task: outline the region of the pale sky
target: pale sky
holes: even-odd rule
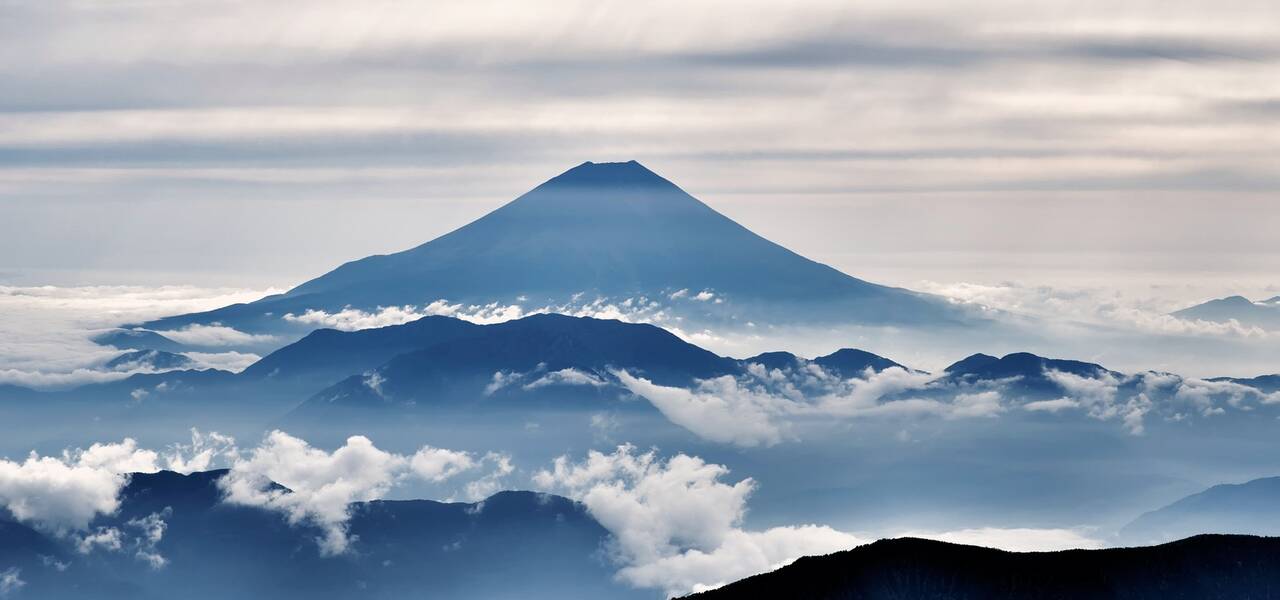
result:
[[[457,227],[581,161],[638,160],[764,236],[859,277],[910,287],[933,281],[1171,288],[1188,299],[1274,290],[1280,257],[1280,175],[1280,6],[1273,1],[869,2],[488,2],[446,3],[326,0],[302,4],[191,0],[0,2],[0,285],[185,284],[266,288],[293,285],[352,258],[406,248]]]

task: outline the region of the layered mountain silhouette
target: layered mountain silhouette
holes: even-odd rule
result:
[[[747,230],[635,161],[620,163],[582,163],[464,227],[409,250],[352,261],[285,293],[208,312],[167,318],[145,324],[148,330],[169,330],[193,324],[221,324],[248,331],[284,330],[292,325],[281,317],[312,309],[334,312],[350,306],[368,311],[387,306],[422,305],[441,299],[464,303],[527,303],[531,307],[566,302],[579,293],[591,297],[664,299],[681,291],[708,291],[730,307],[730,317],[767,322],[826,321],[879,324],[935,325],[967,321],[962,310],[932,296],[869,283],[805,258]]]
[[[1255,327],[1270,331],[1280,331],[1280,296],[1255,302],[1238,295],[1213,300],[1171,313],[1175,317],[1191,320],[1198,320],[1222,323],[1234,321],[1246,327]]]
[[[1045,358],[1031,353],[1021,352],[998,357],[980,353],[972,355],[947,367],[944,372],[949,381],[970,385],[979,382],[1005,381],[1008,390],[1032,399],[1061,395],[1067,391],[1048,375],[1054,371],[1092,379],[1104,376],[1123,377],[1123,375],[1093,363],[1071,360]]]
[[[864,350],[846,348],[811,360],[786,352],[770,352],[742,359],[719,356],[654,325],[545,313],[499,323],[482,325],[443,316],[424,317],[410,323],[356,331],[321,329],[273,352],[239,373],[184,369],[131,375],[126,379],[47,394],[13,386],[0,387],[0,406],[12,407],[16,418],[30,419],[44,411],[56,414],[69,402],[85,407],[120,407],[122,419],[168,411],[176,418],[197,412],[204,415],[235,414],[269,420],[288,414],[335,420],[335,408],[347,415],[376,409],[473,410],[496,407],[526,411],[615,407],[650,409],[618,381],[619,370],[663,386],[689,388],[699,381],[721,376],[746,377],[756,366],[783,370],[785,377],[802,377],[806,368],[818,367],[844,381],[893,368],[919,373],[923,372]],[[1172,374],[1123,374],[1091,362],[1048,358],[1028,353],[1014,353],[999,357],[976,353],[949,366],[928,386],[886,393],[881,402],[922,397],[945,401],[961,393],[997,390],[1006,403],[1064,399],[1053,411],[1083,408],[1070,400],[1080,393],[1064,385],[1063,377],[1091,380],[1113,391],[1114,400],[1122,402],[1141,393],[1168,417],[1178,419],[1179,411],[1209,409],[1177,405],[1173,396],[1181,379]],[[1214,378],[1248,387],[1264,395],[1276,392],[1276,376],[1262,376],[1250,379]],[[1207,392],[1206,400],[1227,402],[1234,391],[1227,389]],[[126,357],[167,357],[159,351],[138,351]]]
[[[650,596],[612,581],[613,569],[597,554],[609,534],[580,505],[562,497],[528,492],[501,492],[479,503],[446,503],[421,500],[364,502],[351,505],[350,537],[353,545],[347,555],[320,556],[315,540],[318,532],[305,525],[290,525],[279,512],[224,503],[216,482],[226,471],[210,471],[183,475],[171,472],[133,475],[122,493],[119,512],[96,520],[91,526],[118,529],[122,534],[120,549],[98,548],[87,554],[76,551],[74,537],[43,532],[0,517],[0,566],[20,569],[22,598],[63,599],[272,598],[304,600],[425,597],[472,598],[642,598]],[[164,522],[162,538],[148,546],[136,524],[152,518]],[[165,559],[159,569],[138,556],[139,549]]]
[[[1196,494],[1190,495],[1162,508],[1144,514],[1120,530],[1121,538],[1128,543],[1142,544],[1163,542],[1201,533],[1244,533],[1276,536],[1280,534],[1280,477],[1268,477],[1237,484],[1216,485]]]
[[[803,598],[811,600],[881,600],[925,598],[979,600],[1117,599],[1138,600],[1236,600],[1244,598],[1275,598],[1280,577],[1280,539],[1248,536],[1203,535],[1155,547],[1020,553],[911,538],[884,540],[850,550],[823,556],[802,558],[774,572],[754,576],[711,591],[687,597],[702,600],[776,598]]]
[[[848,348],[844,348],[830,354],[818,357],[809,361],[843,378],[861,377],[869,369],[873,372],[879,372],[892,367],[898,367],[907,370],[911,369],[891,360],[863,350]],[[743,362],[759,364],[769,369],[782,369],[793,368],[802,364],[806,360],[789,352],[777,351],[763,353],[743,360]]]

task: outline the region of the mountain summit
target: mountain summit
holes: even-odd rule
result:
[[[931,324],[958,319],[955,309],[933,297],[865,282],[808,259],[751,232],[635,161],[619,163],[584,163],[557,176],[481,218],[439,238],[399,253],[373,256],[350,262],[281,295],[205,313],[169,318],[148,325],[154,329],[213,322],[260,331],[280,326],[280,315],[314,309],[334,312],[348,306],[368,310],[383,306],[429,303],[439,299],[467,303],[514,303],[523,298],[534,304],[563,303],[576,294],[621,299],[633,297],[662,298],[686,289],[692,295],[706,290],[730,306],[737,319],[758,321],[833,320],[864,323]]]

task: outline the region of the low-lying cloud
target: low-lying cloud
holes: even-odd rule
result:
[[[841,419],[938,417],[949,419],[993,417],[1007,410],[998,390],[961,388],[947,385],[941,377],[894,367],[877,372],[869,370],[858,377],[844,379],[813,363],[803,362],[793,368],[768,369],[758,364],[751,365],[743,376],[728,375],[696,381],[692,388],[663,386],[621,370],[613,373],[627,390],[649,401],[671,421],[708,440],[748,447],[773,445],[788,439],[792,421],[817,417]]]
[[[535,473],[532,480],[539,489],[564,494],[583,503],[591,513],[614,537],[613,557],[621,566],[617,577],[635,586],[657,588],[673,595],[706,589],[784,565],[806,554],[823,554],[863,544],[865,540],[824,526],[810,525],[753,531],[741,529],[747,499],[757,485],[750,477],[731,484],[721,480],[730,473],[726,467],[681,453],[663,461],[653,451],[641,453],[626,444],[607,454],[593,451],[580,463],[563,456],[555,460],[552,467]]]
[[[243,332],[231,327],[215,323],[210,325],[198,324],[192,324],[182,328],[173,330],[163,330],[155,332],[176,342],[186,345],[200,347],[219,347],[248,346],[274,343],[278,340],[275,336]]]
[[[141,286],[26,287],[0,286],[0,367],[0,384],[12,384],[41,389],[59,389],[120,380],[135,372],[152,372],[147,368],[117,372],[104,369],[103,365],[120,354],[120,350],[98,345],[90,339],[96,335],[120,325],[169,315],[210,309],[229,304],[253,300],[278,290],[261,290],[180,286],[145,287]],[[190,356],[202,367],[229,368],[233,370],[253,356],[222,353],[194,354]]]
[[[229,503],[260,507],[282,513],[290,524],[313,526],[321,530],[317,542],[323,555],[335,555],[347,552],[351,541],[347,532],[351,503],[378,500],[411,477],[438,484],[468,472],[484,471],[464,487],[469,499],[477,500],[498,490],[501,480],[513,470],[508,457],[493,453],[480,456],[425,446],[410,456],[380,450],[365,436],[353,436],[332,452],[311,446],[305,441],[280,431],[271,431],[257,448],[238,454],[232,461],[229,473],[218,481]]]

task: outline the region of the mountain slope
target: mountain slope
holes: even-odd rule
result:
[[[441,408],[472,406],[476,401],[499,402],[515,393],[522,406],[533,407],[532,400],[545,388],[553,388],[560,406],[567,406],[572,396],[570,388],[594,398],[595,392],[610,376],[611,369],[620,367],[670,385],[687,385],[694,379],[737,372],[740,367],[737,361],[719,356],[687,342],[662,329],[652,325],[551,314],[542,314],[492,325],[476,326],[453,339],[397,356],[372,372],[352,376],[316,394],[299,408],[299,413],[335,407],[422,406]]]
[[[659,298],[682,290],[709,291],[734,306],[737,317],[793,321],[835,319],[847,322],[915,324],[953,323],[963,318],[960,310],[930,296],[865,282],[803,257],[757,235],[704,204],[635,161],[624,163],[584,163],[546,182],[508,204],[455,231],[407,251],[358,259],[282,294],[205,313],[168,318],[146,324],[151,329],[171,329],[194,323],[218,323],[254,331],[286,328],[282,315],[315,309],[333,312],[349,306],[371,311],[381,306],[420,305],[440,299],[466,303],[517,302],[522,296],[532,303],[565,302],[580,292],[590,296]]]
[[[774,572],[752,577],[689,598],[708,600],[762,598],[804,598],[810,600],[879,600],[936,598],[974,600],[1124,599],[1129,600],[1221,600],[1276,597],[1280,571],[1280,539],[1245,536],[1201,536],[1155,547],[1049,552],[1019,553],[910,538],[883,540],[861,547],[824,556],[802,558]]]
[[[1223,323],[1234,320],[1246,327],[1256,327],[1266,330],[1280,330],[1280,296],[1258,302],[1254,302],[1242,296],[1231,296],[1225,298],[1217,299],[1171,313],[1175,317],[1190,320],[1199,320]]]
[[[438,316],[428,316],[405,324],[347,332],[330,329],[316,330],[298,341],[269,354],[242,371],[241,379],[270,381],[301,386],[331,383],[376,367],[401,354],[450,341],[473,332],[481,326],[454,318]]]
[[[1122,539],[1134,543],[1154,543],[1204,533],[1235,533],[1259,535],[1280,535],[1280,476],[1252,480],[1246,483],[1216,485],[1204,491],[1181,499],[1169,505],[1142,515],[1124,527],[1120,532]]]
[[[1050,370],[1086,378],[1094,378],[1106,376],[1122,377],[1122,374],[1107,369],[1099,365],[1082,361],[1047,358],[1024,352],[1007,354],[999,358],[981,353],[972,355],[947,367],[944,372],[951,381],[973,384],[974,382],[1008,380],[1009,389],[1030,398],[1046,397],[1062,394],[1065,390],[1047,375]]]

